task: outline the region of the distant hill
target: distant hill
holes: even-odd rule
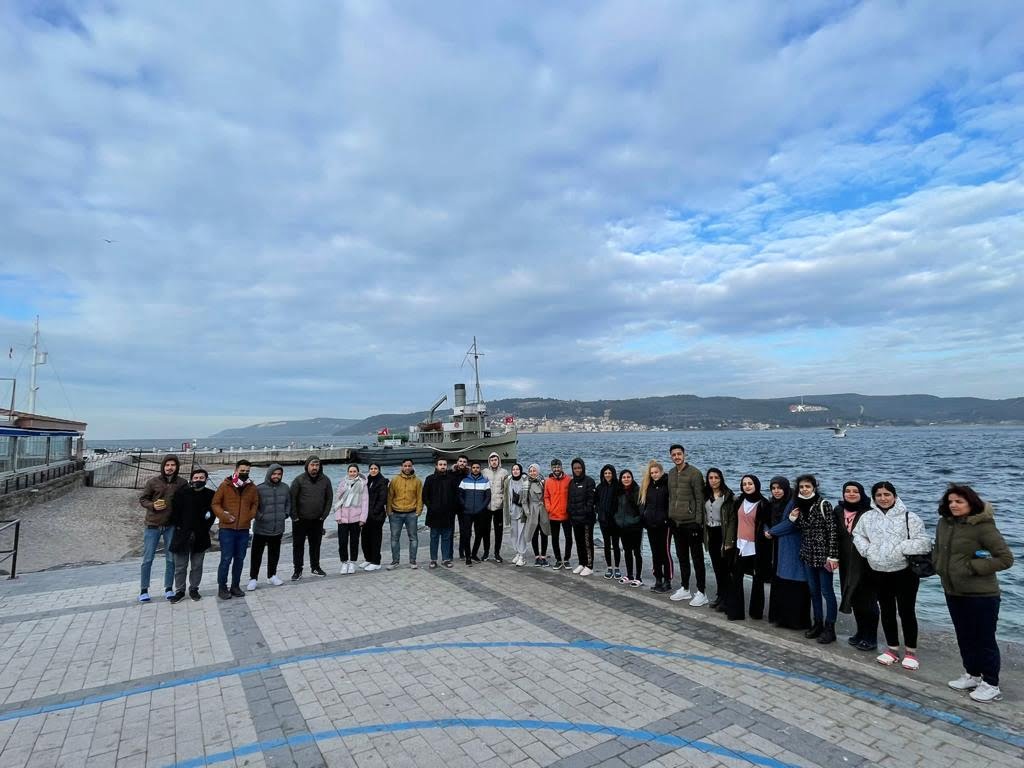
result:
[[[870,396],[853,393],[802,396],[806,406],[821,406],[827,410],[792,412],[789,407],[802,402],[800,397],[756,399],[686,395],[610,400],[579,401],[548,398],[517,398],[488,401],[490,415],[508,414],[521,418],[545,418],[558,419],[608,416],[613,419],[632,421],[651,427],[718,429],[736,428],[745,424],[758,423],[781,427],[812,427],[832,425],[836,422],[875,425],[979,424],[1024,423],[1024,398],[993,400],[965,397],[945,398],[928,395]],[[221,432],[213,437],[297,436],[308,435],[361,436],[376,434],[383,426],[400,433],[426,417],[426,411],[408,413],[381,413],[362,420],[344,419],[316,419],[304,421],[285,421]],[[437,411],[437,417],[450,415],[451,409]]]
[[[209,437],[218,439],[257,439],[284,438],[331,435],[360,421],[355,419],[322,418],[292,421],[274,421],[255,424],[240,428],[224,430]]]

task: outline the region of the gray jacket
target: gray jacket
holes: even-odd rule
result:
[[[257,486],[260,498],[259,508],[253,526],[253,533],[265,536],[278,536],[283,534],[285,530],[285,522],[291,512],[291,496],[290,489],[282,480],[274,484],[271,480],[271,474],[276,470],[284,470],[280,464],[271,464],[266,473],[265,481]]]

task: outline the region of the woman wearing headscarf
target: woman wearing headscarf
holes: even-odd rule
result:
[[[772,527],[765,533],[773,542],[773,573],[770,590],[769,611],[769,622],[780,628],[806,630],[811,626],[810,615],[810,596],[800,552],[802,536],[799,528],[789,520],[789,515],[794,507],[790,483],[787,478],[776,476],[770,480],[769,521]]]
[[[364,571],[375,571],[381,569],[381,556],[382,530],[387,517],[386,506],[388,491],[389,481],[381,472],[380,464],[371,461],[368,468],[368,474],[366,480],[366,486],[369,507],[366,522],[361,529],[361,547],[366,563],[364,567]]]
[[[907,509],[892,483],[885,481],[872,485],[872,508],[861,517],[853,533],[856,548],[868,562],[877,592],[881,623],[888,647],[875,659],[882,665],[891,666],[899,662],[904,669],[915,671],[921,666],[917,657],[918,625],[916,614],[916,600],[920,579],[909,567],[907,555],[930,553],[932,544],[920,517]],[[903,629],[904,655],[901,661],[899,653],[899,626]]]
[[[837,604],[833,586],[833,572],[839,568],[838,551],[838,528],[831,504],[819,494],[817,480],[813,475],[805,474],[798,477],[796,482],[797,490],[794,509],[789,513],[789,519],[802,531],[800,554],[810,592],[814,621],[810,629],[804,633],[806,638],[815,639],[822,644],[836,642],[835,623],[837,616]]]
[[[841,597],[839,611],[847,614],[853,612],[857,632],[847,640],[850,645],[862,651],[876,651],[879,614],[876,596],[869,566],[854,544],[853,533],[862,516],[870,509],[871,503],[864,488],[859,482],[851,481],[844,484],[842,498],[834,510],[839,538],[839,568]]]
[[[525,561],[527,542],[526,533],[527,525],[526,514],[523,504],[523,493],[526,481],[521,463],[513,463],[510,473],[503,481],[503,504],[502,511],[505,526],[511,529],[515,554],[513,560],[514,566],[521,567],[525,565]]]
[[[532,547],[535,558],[534,566],[547,566],[547,560],[548,538],[550,534],[550,525],[544,501],[544,483],[538,463],[531,463],[528,468],[524,481],[524,488],[521,495],[523,509],[526,516],[525,525],[525,537],[532,543]]]
[[[620,534],[615,522],[619,490],[619,483],[615,467],[609,463],[601,468],[595,494],[595,504],[598,522],[602,538],[606,565],[605,579],[621,579],[620,560]]]
[[[741,495],[730,511],[723,507],[723,544],[724,558],[730,573],[729,588],[725,601],[725,612],[729,620],[744,620],[744,575],[753,576],[749,610],[750,618],[763,619],[765,597],[764,586],[771,578],[771,543],[764,535],[770,514],[768,502],[761,493],[761,485],[757,476],[748,474],[742,477],[740,483]]]

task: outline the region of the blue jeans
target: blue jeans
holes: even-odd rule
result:
[[[442,561],[451,561],[453,558],[453,538],[454,530],[452,526],[447,528],[430,528],[430,560],[433,562],[438,560],[438,545],[440,542],[441,556]]]
[[[409,560],[412,565],[416,563],[418,547],[417,526],[417,512],[394,512],[389,515],[391,539],[392,563],[399,563],[401,544],[401,535],[403,528],[406,528],[409,542]]]
[[[221,557],[218,569],[218,586],[226,589],[229,566],[231,570],[231,586],[235,587],[239,586],[250,535],[248,530],[219,529],[219,540],[221,551]]]
[[[814,567],[804,563],[805,579],[808,583],[814,620],[818,622],[823,621],[834,624],[837,618],[837,602],[833,587],[833,573],[822,567]],[[822,612],[822,597],[825,604],[825,615],[823,619]]]
[[[147,527],[144,533],[144,549],[141,567],[141,582],[140,587],[142,591],[149,591],[152,566],[160,539],[163,538],[165,560],[164,591],[174,590],[174,556],[170,550],[170,546],[174,530],[173,526],[167,525],[153,528]]]

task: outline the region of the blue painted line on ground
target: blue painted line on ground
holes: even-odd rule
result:
[[[711,656],[593,640],[581,641],[530,641],[444,642],[331,651],[295,655],[271,661],[214,671],[62,702],[0,713],[0,722],[41,714],[46,714],[153,692],[215,680],[225,677],[247,675],[309,661],[400,653],[466,649],[560,649],[631,653],[705,663],[711,665],[769,675],[783,679],[799,680],[866,701],[916,713],[948,723],[1016,747],[1024,747],[1024,736],[992,726],[986,725],[952,713],[893,696],[860,689],[810,674],[782,670],[748,662],[734,661]]]
[[[635,742],[657,744],[677,749],[693,749],[709,755],[740,760],[766,768],[798,768],[795,764],[787,763],[774,758],[728,748],[705,741],[684,739],[678,736],[639,729],[632,729],[598,724],[537,720],[518,720],[475,718],[451,718],[446,719],[365,725],[322,731],[242,745],[233,749],[170,764],[167,768],[201,768],[268,751],[286,745],[293,747],[319,742],[361,735],[370,735],[417,730],[442,730],[454,728],[542,731],[579,732],[597,735],[608,735]]]

